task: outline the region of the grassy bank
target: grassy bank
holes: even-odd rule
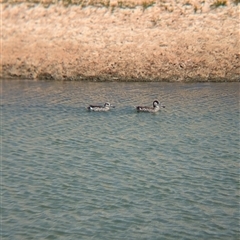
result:
[[[103,7],[108,9],[112,11],[116,8],[127,9],[134,9],[140,6],[144,10],[150,7],[155,6],[159,8],[164,11],[172,12],[176,10],[180,10],[185,11],[183,10],[189,9],[195,13],[200,12],[214,10],[219,7],[236,6],[240,3],[240,0],[180,0],[176,1],[160,0],[1,0],[1,3],[4,3],[6,5],[14,5],[24,3],[31,7],[35,6],[39,4],[45,7],[49,7],[51,5],[61,5],[66,7],[71,6],[78,6],[82,8],[89,7],[95,7],[99,8]]]
[[[239,81],[240,69],[239,61],[240,57],[239,51],[240,47],[239,36],[239,1],[216,0],[204,1],[185,0],[175,1],[166,1],[142,0],[136,1],[80,0],[56,1],[50,0],[16,1],[12,0],[2,3],[2,17],[3,21],[1,38],[2,44],[2,61],[1,78],[25,78],[38,79],[112,81]]]

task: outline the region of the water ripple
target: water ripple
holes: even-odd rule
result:
[[[2,86],[4,90],[2,98],[2,184],[2,239],[165,239],[238,239],[239,235],[239,130],[239,83],[203,84],[138,83],[37,82],[21,80],[15,82],[3,81]],[[166,109],[155,114],[139,114],[134,110],[134,106],[142,104],[151,106],[153,99],[158,99],[166,105]],[[117,107],[106,113],[87,112],[86,107],[91,103],[102,104],[108,101]]]

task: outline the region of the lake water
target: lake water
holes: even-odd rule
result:
[[[117,83],[27,81],[2,81],[1,116],[2,155],[1,160],[1,231],[2,239],[111,239],[212,239],[240,239],[239,226],[240,222],[239,213],[239,149],[240,145],[239,130],[239,83]],[[137,105],[152,105],[153,99],[159,99],[167,107],[156,114],[137,113],[133,107]],[[90,104],[102,104],[108,101],[117,107],[108,112],[87,112],[86,107]]]

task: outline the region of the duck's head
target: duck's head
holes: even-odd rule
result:
[[[159,106],[160,104],[158,100],[156,100],[153,102],[153,106],[154,108]]]
[[[116,107],[112,105],[108,102],[107,101],[104,105],[104,107],[106,107],[110,108],[110,107],[114,108]]]
[[[104,105],[104,107],[110,107],[111,106],[109,102],[106,102]]]
[[[153,102],[153,106],[154,108],[159,107],[165,108],[165,106],[161,104],[158,100],[156,100]]]

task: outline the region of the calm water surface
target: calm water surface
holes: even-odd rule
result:
[[[163,83],[108,83],[24,81],[2,81],[1,113],[2,122],[1,134],[2,138],[1,177],[1,239],[130,239],[225,239],[239,239],[239,139],[239,83],[201,83],[197,84]],[[133,108],[138,104],[151,105],[155,98],[161,100],[166,108],[156,114],[138,113]],[[90,104],[103,104],[106,100],[117,107],[109,112],[87,112],[86,107]]]

